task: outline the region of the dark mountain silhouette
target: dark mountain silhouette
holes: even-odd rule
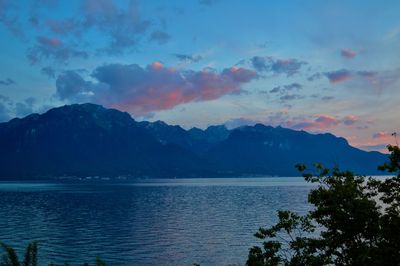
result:
[[[166,144],[168,143],[177,145],[195,153],[201,155],[214,145],[228,138],[230,133],[228,129],[223,125],[217,126],[211,126],[204,130],[197,128],[193,128],[187,131],[181,127],[177,125],[169,125],[162,121],[150,122],[145,121],[143,122],[139,122],[140,125],[146,129],[149,134],[162,143]]]
[[[14,119],[6,123],[0,124],[0,177],[40,177],[65,175],[84,176],[90,175],[113,176],[123,175],[168,177],[179,176],[186,176],[191,173],[198,173],[203,164],[198,164],[199,160],[193,153],[173,144],[162,144],[153,137],[126,113],[92,104],[77,104],[53,109],[41,115],[36,114],[30,115],[22,119]]]
[[[331,134],[321,134],[315,135],[302,131],[297,131],[279,127],[275,128],[259,124],[252,127],[248,126],[230,130],[223,126],[211,126],[204,130],[196,128],[186,130],[178,126],[171,126],[161,121],[153,122],[137,122],[127,113],[93,104],[75,104],[52,109],[43,114],[33,114],[21,119],[17,118],[5,123],[0,123],[0,178],[41,178],[65,176],[100,176],[115,177],[119,176],[136,177],[200,177],[254,175],[299,175],[293,166],[298,162],[310,164],[320,162],[329,167],[338,166],[366,174],[377,174],[376,166],[384,162],[387,156],[377,152],[367,152],[351,147],[345,139],[336,137]]]
[[[377,166],[387,159],[387,156],[377,152],[367,152],[351,147],[345,139],[336,137],[330,133],[316,135],[308,133],[304,131],[297,131],[280,127],[274,127],[257,124],[254,126],[245,126],[232,131],[227,139],[219,143],[210,149],[205,155],[216,163],[218,168],[223,171],[231,171],[236,173],[253,174],[259,174],[268,173],[272,175],[294,175],[298,174],[297,170],[292,166],[298,163],[304,163],[310,167],[317,162],[329,168],[336,167],[343,169],[347,169],[364,174],[380,174],[377,170]]]

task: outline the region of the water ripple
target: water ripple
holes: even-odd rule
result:
[[[279,209],[289,209],[304,213],[308,210],[307,196],[310,186],[304,183],[301,178],[269,178],[233,179],[224,179],[143,180],[128,184],[98,184],[82,183],[76,184],[0,182],[0,240],[14,246],[21,255],[29,240],[39,240],[41,265],[46,265],[51,260],[60,263],[67,261],[74,265],[100,255],[110,265],[192,265],[197,262],[203,265],[244,265],[249,247],[259,243],[253,236],[258,227],[270,225],[275,221],[275,212]]]

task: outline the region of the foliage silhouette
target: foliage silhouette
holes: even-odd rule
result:
[[[262,247],[256,245],[249,250],[247,265],[256,266],[266,265],[270,266],[283,265],[400,265],[400,147],[388,145],[388,150],[390,151],[389,162],[377,168],[381,170],[397,174],[397,176],[380,180],[355,175],[348,171],[341,171],[337,168],[330,170],[325,168],[320,164],[315,164],[315,171],[311,173],[304,173],[307,169],[305,165],[300,164],[296,166],[303,174],[305,181],[318,184],[316,188],[311,190],[308,196],[308,200],[314,207],[307,214],[302,216],[290,211],[278,211],[278,222],[269,228],[260,228],[255,236],[260,239],[264,240]]]
[[[28,244],[24,256],[24,260],[22,264],[21,264],[15,251],[13,248],[1,242],[0,243],[1,248],[5,251],[1,258],[0,266],[38,266],[38,249],[36,241],[33,241]],[[106,263],[97,256],[95,266],[106,266]],[[48,266],[56,266],[55,262],[51,262]],[[63,266],[69,266],[69,263],[65,262]],[[84,263],[83,266],[89,266],[89,263]]]

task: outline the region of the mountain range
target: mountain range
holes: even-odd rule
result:
[[[213,177],[238,176],[295,176],[299,174],[293,165],[300,163],[311,164],[318,162],[328,167],[338,166],[342,169],[348,169],[361,174],[379,174],[376,167],[387,160],[387,156],[378,152],[366,152],[350,146],[346,140],[328,133],[322,134],[312,134],[280,127],[273,127],[260,124],[245,126],[229,130],[223,125],[211,126],[204,130],[197,128],[186,130],[179,126],[169,125],[161,121],[152,122],[136,121],[127,113],[93,104],[86,103],[69,105],[51,109],[43,114],[32,114],[22,118],[14,118],[8,122],[0,123],[0,179],[42,179],[60,177],[85,177],[90,176],[136,178]]]

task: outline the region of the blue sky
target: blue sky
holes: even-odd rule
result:
[[[130,112],[135,119],[160,120],[190,128],[225,123],[229,128],[246,124],[261,123],[314,132],[330,132],[348,139],[351,144],[367,150],[381,150],[387,144],[393,142],[392,133],[399,130],[400,70],[400,1],[238,1],[234,0],[166,1],[128,1],[96,0],[66,1],[48,0],[26,1],[0,0],[0,121],[6,121],[16,116],[22,117],[32,112],[43,112],[52,107],[73,103],[92,102]]]

